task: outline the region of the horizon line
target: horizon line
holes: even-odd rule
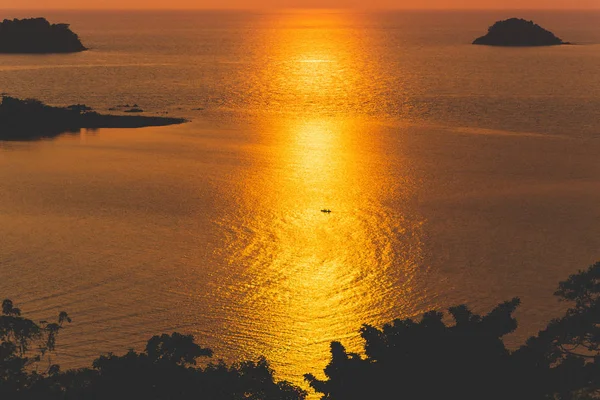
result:
[[[395,8],[368,8],[350,7],[340,8],[298,7],[276,8],[213,8],[209,7],[201,8],[162,8],[158,7],[154,8],[59,8],[20,8],[16,7],[6,8],[0,8],[0,12],[11,11],[41,11],[45,12],[60,11],[71,11],[75,12],[90,11],[138,11],[142,12],[146,11],[150,12],[157,11],[175,12],[182,11],[226,11],[263,12],[302,11],[328,11],[333,12],[356,11],[381,11],[385,12],[402,11],[419,11],[423,12],[440,11],[448,11],[446,12],[459,11],[464,12],[469,11],[473,12],[492,11],[594,11],[600,11],[600,5],[595,8],[415,8],[411,7]]]
[[[287,7],[251,8],[231,7],[227,8],[211,7],[198,7],[196,8],[184,7],[171,8],[167,7],[154,7],[148,8],[132,7],[112,8],[114,7],[84,8],[58,7],[52,8],[24,7],[0,7],[0,11],[42,11],[292,11],[301,10],[312,11],[345,11],[349,10],[370,11],[586,11],[595,10],[600,11],[600,4],[596,7],[554,7],[532,8],[528,7],[508,8],[495,7],[481,8],[453,7],[432,7],[428,8],[410,7],[375,7],[371,8],[365,7]]]

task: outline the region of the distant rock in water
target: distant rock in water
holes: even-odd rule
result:
[[[87,50],[81,42],[78,36],[70,29],[68,24],[52,24],[43,18],[33,18],[29,19],[21,19],[5,20],[0,23],[0,53],[44,54],[45,53],[70,53],[79,52]]]
[[[510,19],[499,21],[489,28],[487,35],[477,38],[472,44],[499,46],[550,46],[555,45],[568,44],[557,37],[551,32],[530,21],[516,18],[510,18]]]
[[[152,126],[164,126],[185,123],[186,119],[176,118],[140,116],[106,115],[96,113],[88,106],[81,104],[72,105],[67,107],[56,107],[48,106],[37,100],[32,99],[22,100],[8,96],[4,96],[0,105],[0,140],[30,140],[53,137],[69,132],[78,132],[84,128],[90,129],[107,128],[136,128]]]

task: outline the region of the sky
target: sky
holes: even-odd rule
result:
[[[0,9],[136,9],[260,9],[283,8],[362,8],[409,9],[600,9],[600,0],[83,0],[0,0]]]

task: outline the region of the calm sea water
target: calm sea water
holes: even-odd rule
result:
[[[600,259],[600,13],[544,13],[540,12],[355,14],[327,11],[273,13],[44,13],[51,21],[69,22],[91,50],[80,54],[52,56],[0,56],[0,91],[20,97],[35,97],[57,106],[83,102],[103,112],[118,105],[137,104],[150,115],[181,115],[194,121],[179,127],[88,131],[37,142],[0,142],[0,296],[11,298],[32,317],[46,318],[64,308],[75,319],[59,340],[59,358],[66,366],[83,366],[100,353],[138,348],[153,334],[175,331],[192,333],[226,362],[267,356],[279,377],[301,384],[304,372],[319,373],[327,363],[329,341],[340,340],[352,350],[360,350],[359,328],[364,322],[379,326],[395,318],[417,316],[425,311],[466,302],[480,313],[513,296],[522,297],[518,331],[506,340],[514,347],[563,310],[551,295],[560,280]],[[532,19],[576,45],[546,48],[488,48],[468,44],[495,21],[512,15]],[[13,11],[0,14],[0,18],[38,15]]]

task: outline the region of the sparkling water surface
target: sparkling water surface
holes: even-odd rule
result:
[[[101,353],[140,348],[151,335],[175,331],[193,334],[218,357],[230,362],[266,355],[279,378],[302,384],[302,373],[319,373],[327,363],[329,342],[338,339],[352,351],[360,351],[359,327],[365,322],[379,326],[397,317],[413,317],[431,309],[465,303],[483,313],[499,302],[519,295],[523,303],[517,313],[520,329],[505,340],[514,347],[563,310],[551,295],[560,280],[600,259],[600,74],[600,13],[503,12],[363,14],[331,11],[271,13],[199,12],[139,13],[44,13],[53,22],[69,22],[91,51],[69,55],[0,55],[0,91],[19,97],[34,97],[55,105],[85,103],[104,113],[119,105],[139,105],[147,115],[175,115],[193,120],[186,125],[156,128],[86,131],[33,142],[0,142],[0,296],[13,299],[30,317],[47,318],[64,308],[75,320],[59,338],[58,358],[64,366],[84,366]],[[541,48],[494,48],[469,45],[495,21],[512,15],[531,19],[577,45]],[[38,16],[13,10],[0,17]]]

